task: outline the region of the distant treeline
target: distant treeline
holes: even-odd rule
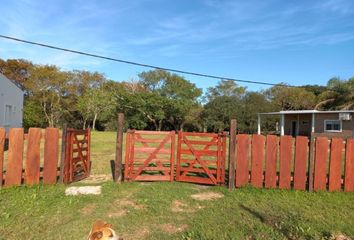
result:
[[[309,109],[327,110],[342,109],[354,109],[354,78],[344,80],[337,78],[330,79],[326,86],[312,85],[305,85],[301,87],[288,87],[280,85],[258,92],[249,91],[244,87],[237,85],[234,81],[222,80],[214,87],[208,88],[205,94],[194,84],[181,76],[160,70],[145,71],[138,74],[137,79],[118,82],[106,78],[103,73],[76,70],[70,71],[62,71],[59,67],[52,65],[38,65],[26,60],[16,59],[4,61],[0,59],[0,72],[12,80],[22,85],[25,90],[24,117],[24,127],[60,127],[65,123],[74,128],[90,128],[100,130],[113,130],[116,126],[117,112],[124,112],[126,116],[126,127],[136,129],[205,131],[216,132],[228,129],[230,119],[236,118],[238,122],[238,128],[240,132],[249,133],[255,132],[257,127],[257,113],[271,111]],[[276,119],[270,118],[261,124],[264,131],[274,131]]]

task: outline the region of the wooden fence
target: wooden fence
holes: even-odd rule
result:
[[[274,135],[263,136],[261,135],[247,135],[241,134],[236,136],[236,149],[234,156],[230,156],[230,161],[235,161],[235,173],[234,183],[236,187],[241,187],[248,184],[257,187],[304,190],[308,189],[336,191],[354,191],[354,139],[349,139],[345,140],[337,138],[329,139],[325,137],[321,137],[313,138],[312,146],[308,137],[300,136],[294,138],[290,136],[284,136],[278,137]]]
[[[8,135],[8,148],[7,157],[5,160],[4,153],[5,141],[6,137],[4,128],[0,128],[0,186],[9,186],[25,184],[28,185],[38,184],[41,180],[46,184],[53,184],[57,182],[59,153],[59,130],[56,128],[47,128],[43,134],[41,129],[37,128],[30,128],[27,136],[25,138],[24,130],[21,128],[11,128]],[[43,160],[41,164],[41,140],[44,139]]]

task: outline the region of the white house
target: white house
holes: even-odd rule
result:
[[[0,73],[0,127],[4,127],[7,132],[9,128],[22,127],[23,115],[23,110],[24,92],[22,88],[18,85],[4,76],[4,75]]]

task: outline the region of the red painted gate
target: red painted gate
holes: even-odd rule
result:
[[[90,129],[85,130],[67,129],[66,140],[66,148],[64,168],[64,183],[69,183],[81,180],[89,176],[90,174]]]
[[[126,140],[125,163],[125,169],[124,176],[126,181],[173,181],[174,177],[175,132],[173,131],[170,132],[140,131],[131,130],[133,131],[128,131]]]
[[[177,181],[216,185],[224,184],[225,176],[226,141],[226,134],[202,133],[197,133],[179,132],[178,135],[177,163],[176,176]]]

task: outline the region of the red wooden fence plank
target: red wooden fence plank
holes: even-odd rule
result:
[[[316,191],[321,190],[325,190],[326,188],[327,169],[328,151],[328,139],[325,137],[318,137],[317,139],[316,137],[315,158],[314,181],[314,190]]]
[[[304,136],[297,136],[296,139],[295,163],[294,166],[294,188],[297,190],[304,190],[306,189],[307,173],[308,151],[308,138]]]
[[[248,183],[249,175],[249,162],[248,158],[249,146],[249,136],[245,134],[239,134],[241,135],[237,135],[237,139],[236,150],[237,151],[236,156],[236,176],[235,181],[236,187],[240,187],[247,184]]]
[[[329,181],[329,191],[339,191],[341,188],[341,163],[342,157],[343,143],[343,139],[335,138],[333,138],[331,144],[330,166]]]
[[[3,184],[3,174],[4,158],[4,149],[6,133],[4,128],[0,128],[0,188]]]
[[[174,173],[175,157],[175,143],[176,135],[174,131],[172,131],[171,134],[171,151],[170,160],[171,158],[170,167],[170,173],[169,171],[170,177],[170,181],[173,182],[174,178]]]
[[[29,131],[27,145],[27,154],[26,158],[25,175],[25,183],[28,185],[38,184],[39,183],[40,171],[40,149],[41,133],[41,129],[37,128],[30,128]]]
[[[24,134],[24,130],[21,128],[12,128],[14,129],[10,129],[9,136],[9,144],[8,159],[6,167],[6,175],[5,186],[21,185],[22,176],[22,172],[23,152]]]
[[[290,136],[282,136],[280,139],[280,165],[279,184],[279,188],[282,189],[290,189],[291,187],[291,167],[293,152],[292,145],[292,137]]]
[[[252,138],[252,154],[251,175],[251,184],[256,187],[262,187],[263,185],[263,163],[264,157],[265,137],[262,135],[253,135]]]
[[[129,180],[130,174],[130,151],[131,145],[130,147],[131,137],[131,133],[129,132],[127,132],[126,137],[125,152],[124,150],[125,155],[124,168],[124,181],[125,181]]]
[[[43,182],[46,184],[55,184],[57,180],[57,171],[59,152],[59,130],[56,128],[47,128],[45,131],[45,135],[44,156],[44,163]]]
[[[275,188],[276,186],[276,177],[277,157],[277,150],[278,146],[277,141],[277,137],[274,135],[267,135],[266,154],[266,162],[265,181],[265,187],[270,188]]]
[[[345,172],[344,191],[349,192],[354,192],[354,139],[347,139],[346,148],[346,157]]]

